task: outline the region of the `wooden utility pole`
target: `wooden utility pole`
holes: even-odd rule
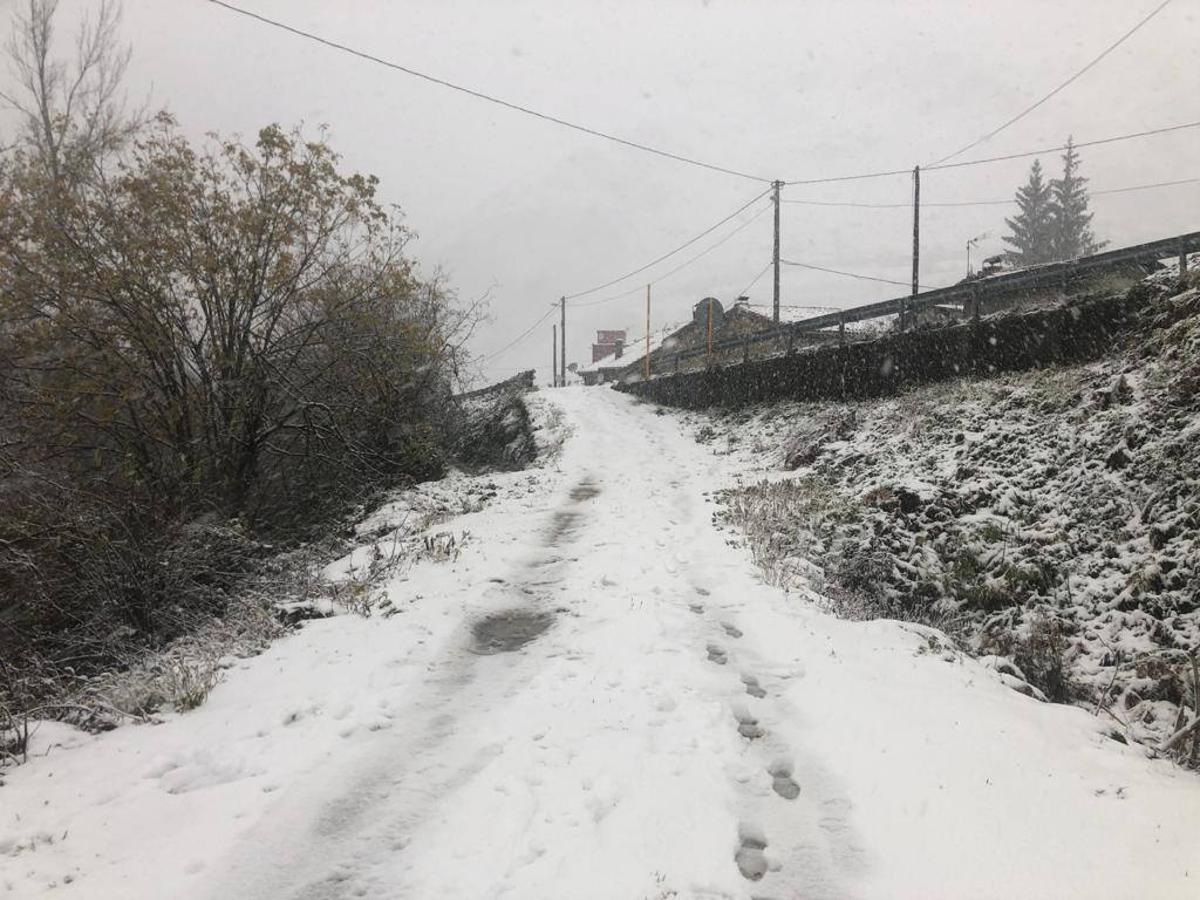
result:
[[[553,342],[552,357],[553,387],[559,387],[558,376],[558,352],[557,329],[557,325],[552,325]]]
[[[565,303],[565,296],[560,299],[561,314],[560,343],[561,362],[560,366],[561,380],[561,386],[566,386],[567,382],[566,375],[567,370],[566,357],[566,326]]]
[[[647,381],[651,375],[650,345],[651,299],[651,285],[647,283],[646,290],[646,320],[644,373]]]
[[[773,263],[774,272],[773,299],[773,323],[778,326],[780,319],[780,193],[784,182],[777,180],[773,182],[774,226]]]
[[[911,294],[913,299],[910,303],[908,313],[911,318],[915,304],[915,299],[919,291],[920,224],[920,166],[915,166],[913,172],[913,236],[912,259],[912,277]],[[901,329],[907,326],[902,317]]]

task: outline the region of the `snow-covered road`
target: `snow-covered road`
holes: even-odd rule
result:
[[[1200,780],[1106,738],[1104,723],[1077,709],[1044,705],[1020,696],[913,625],[840,622],[760,581],[746,552],[713,527],[706,493],[735,477],[729,461],[687,437],[678,420],[609,390],[571,388],[534,399],[567,436],[559,452],[539,469],[493,477],[500,495],[484,509],[438,527],[469,536],[457,561],[424,560],[388,587],[400,615],[319,620],[233,668],[203,707],[155,726],[128,727],[94,738],[47,726],[40,738],[66,744],[10,773],[0,793],[0,896],[107,898],[615,898],[1159,898],[1200,896]],[[516,635],[532,638],[519,649],[503,650]],[[387,507],[371,523],[387,525]]]

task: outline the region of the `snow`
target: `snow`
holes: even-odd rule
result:
[[[1194,387],[1196,349],[1200,347],[1200,292],[1167,282],[1141,315],[1137,326],[1111,356],[1091,364],[930,385],[893,397],[849,403],[781,403],[691,415],[696,437],[731,455],[755,484],[723,495],[720,516],[734,524],[773,584],[809,588],[858,603],[849,614],[897,615],[944,623],[974,652],[1020,658],[1033,683],[1052,697],[1102,711],[1126,738],[1157,746],[1180,725],[1181,706],[1194,707],[1190,659],[1200,634],[1200,611],[1196,606],[1198,474],[1190,448],[1200,423]]]
[[[780,323],[787,324],[802,321],[837,310],[831,307],[803,306],[780,304]],[[746,303],[739,306],[772,321],[774,316],[774,309],[773,304],[760,304]]]
[[[539,469],[484,476],[491,496],[427,527],[470,536],[458,555],[415,558],[383,584],[394,614],[318,619],[231,668],[198,710],[92,737],[43,723],[29,764],[6,771],[0,794],[0,896],[106,898],[727,898],[1194,897],[1200,865],[1200,784],[1193,775],[1109,739],[1104,723],[1079,709],[1040,703],[1008,689],[995,669],[964,657],[933,629],[890,621],[852,622],[832,618],[803,596],[764,584],[748,555],[713,526],[711,494],[739,478],[738,461],[692,439],[678,417],[603,388],[565,388],[533,399],[544,455]],[[550,615],[552,626],[515,653],[473,653],[473,628],[487,617],[515,610]],[[411,520],[412,498],[399,497],[359,532],[364,545]],[[476,478],[438,489],[466,491]]]

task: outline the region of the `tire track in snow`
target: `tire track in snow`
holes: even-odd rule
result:
[[[541,552],[515,563],[509,578],[493,581],[484,591],[483,614],[466,615],[449,647],[424,681],[425,692],[390,718],[403,718],[403,734],[371,742],[371,746],[333,764],[355,774],[331,791],[300,790],[281,800],[263,822],[245,835],[246,850],[228,861],[228,869],[216,890],[206,890],[204,896],[317,900],[405,896],[406,888],[372,876],[371,870],[381,859],[404,854],[410,835],[448,795],[482,771],[504,748],[496,743],[476,748],[453,738],[477,732],[474,721],[485,717],[537,674],[538,662],[513,653],[539,638],[545,627],[503,651],[516,661],[493,666],[479,657],[493,655],[478,645],[478,626],[525,610],[547,623],[567,610],[554,606],[551,589],[562,582],[562,570],[568,561],[558,554],[572,543],[584,518],[580,506],[601,491],[590,476],[576,484],[542,530]]]

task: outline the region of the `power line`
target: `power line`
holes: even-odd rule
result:
[[[1099,195],[1116,194],[1142,190],[1195,183],[1200,183],[1200,178],[1189,178],[1143,185],[1132,186],[1120,188],[1107,189],[1089,192],[1092,196]]]
[[[911,288],[911,281],[901,281],[828,268],[811,264],[783,259],[781,259],[781,263],[788,265],[856,279],[902,286]],[[930,289],[926,286],[921,285],[922,289]]]
[[[651,282],[655,284],[682,270],[726,242],[760,217],[771,207],[765,206],[748,220],[697,255]],[[788,260],[780,260],[783,264],[857,279],[908,287],[910,282],[881,278]],[[1196,183],[1200,182],[1200,177],[1093,191],[1092,196],[1115,194]],[[875,204],[796,200],[783,200],[787,203],[826,206],[842,206],[866,208],[911,209],[911,203]],[[499,350],[482,357],[482,361],[490,360],[504,353],[524,340],[557,309],[553,306],[522,334]],[[692,244],[732,218],[768,192],[764,191],[743,207],[677,249],[655,261],[659,262]],[[1014,200],[989,200],[934,203],[922,203],[923,206],[953,207],[960,206],[1009,205]],[[573,305],[580,307],[594,306],[640,293],[645,286],[639,285],[631,290],[595,301]],[[768,262],[736,296],[743,296],[770,270],[772,263]],[[652,263],[642,268],[639,272],[651,267]]]
[[[624,138],[583,125],[440,78],[353,48],[221,0],[206,0],[211,4],[297,36],[449,89],[576,131],[678,162],[763,183],[770,183],[772,179],[713,164]]]
[[[758,194],[734,211],[683,244],[642,266],[621,276],[586,290],[566,295],[565,299],[570,300],[598,292],[641,273],[685,249],[703,238],[738,215],[766,195],[770,188]]]
[[[654,279],[650,284],[657,284],[682,270],[722,245],[758,219],[771,207],[766,205],[745,222],[702,251],[675,268]],[[550,315],[557,310],[556,304],[523,333],[503,348],[482,358],[484,362],[504,353],[525,339]],[[583,308],[598,305],[641,293],[645,286],[639,286],[620,294],[585,303],[572,304],[572,308]]]
[[[1158,6],[1078,71],[1047,94],[991,131],[956,151],[936,161],[935,165],[942,164],[987,141],[1038,108],[1081,77],[1161,12],[1173,0],[1164,0]]]
[[[945,163],[922,167],[923,172],[965,167],[1023,158],[1066,150],[1066,144],[1058,146],[954,163]],[[1083,142],[1079,142],[1072,144],[1076,149],[1107,144],[1200,127],[1200,120]],[[789,186],[844,182],[912,174],[912,168],[900,169],[824,178],[793,180],[784,183]]]
[[[1191,122],[1083,142],[1079,142],[1072,144],[1076,149],[1107,144],[1182,130],[1200,126],[1200,121]],[[926,167],[921,171],[928,171],[957,168],[1028,157],[1066,150],[1068,145],[1064,144],[1058,146],[982,159],[935,165]]]
[[[495,358],[505,353],[527,338],[536,328],[550,316],[557,311],[557,305],[553,306],[538,319],[523,333],[500,349],[484,356],[479,361],[484,362]]]
[[[874,209],[912,209],[912,202],[894,203],[871,203],[793,199],[782,200],[786,204],[828,207],[844,207]],[[1090,196],[1109,195],[1197,183],[1200,183],[1200,178],[1191,178],[1101,190],[1088,191]],[[1015,202],[1015,197],[1004,200],[987,200],[965,201],[931,202],[922,201],[921,207],[966,207],[1010,205]]]
[[[680,271],[717,248],[758,219],[771,206],[765,206],[753,216],[716,242],[675,268],[654,279],[650,284],[656,284]],[[537,327],[558,310],[558,304],[553,304],[550,309],[539,318],[523,333],[500,349],[481,358],[483,362],[496,358],[514,347],[529,337]],[[765,191],[744,206],[671,253],[659,258],[656,262],[660,262],[709,233],[741,212],[748,206],[765,195]],[[617,295],[586,303],[572,304],[570,308],[582,308],[598,305],[638,293],[645,289],[643,284],[635,288]]]
[[[680,265],[650,281],[649,284],[656,285],[691,265],[725,243],[753,223],[772,207],[768,205],[763,207],[749,219],[709,246]],[[639,286],[623,293],[585,303],[572,305],[575,308],[583,308],[598,305],[640,293],[645,286]]]
[[[762,277],[769,270],[773,268],[773,260],[768,262],[758,274],[742,289],[738,292],[737,296],[746,296],[751,287],[753,287]]]
[[[305,39],[452,90],[576,131],[679,162],[767,184],[774,179],[713,164],[627,139],[518,104],[373,55],[221,0],[206,0],[209,4]],[[1066,147],[1056,147],[958,163],[945,162],[986,140],[1042,104],[1082,75],[1156,15],[1173,0],[1165,1],[1080,71],[1032,106],[979,140],[925,168],[931,170],[983,164],[1059,151]],[[828,178],[791,180],[784,183],[790,185],[829,183],[909,174],[910,168],[899,169]],[[1075,144],[1079,148],[1169,132],[1199,126],[1200,121]]]

